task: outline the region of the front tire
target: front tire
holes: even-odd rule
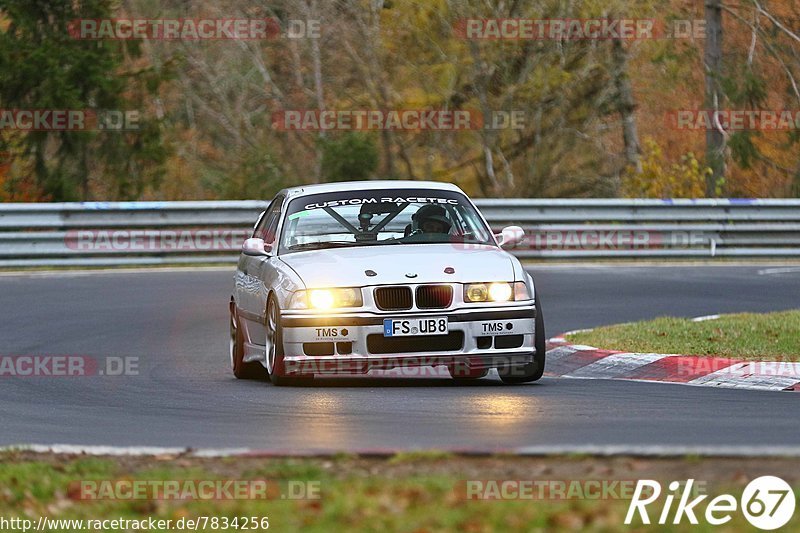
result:
[[[542,377],[545,368],[546,350],[546,339],[541,301],[537,293],[536,301],[535,336],[534,344],[536,351],[532,362],[521,366],[513,366],[507,365],[497,369],[500,377],[504,383],[513,384],[518,384],[536,381]]]
[[[265,349],[266,353],[267,373],[272,384],[276,386],[283,386],[303,384],[308,383],[313,380],[313,375],[288,376],[286,370],[284,358],[284,350],[282,338],[282,331],[280,323],[280,312],[277,301],[274,295],[270,295],[267,306],[266,323],[266,344]]]

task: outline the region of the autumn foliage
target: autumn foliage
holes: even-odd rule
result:
[[[31,132],[0,129],[0,201],[266,198],[287,185],[361,178],[429,179],[455,182],[477,197],[701,197],[706,195],[738,197],[800,196],[800,124],[788,131],[725,131],[725,176],[707,190],[706,132],[676,129],[667,118],[677,110],[704,108],[703,3],[678,0],[489,3],[475,0],[343,1],[200,2],[131,0],[126,2],[53,0],[44,7],[26,0],[1,0],[0,5],[0,108],[112,108],[139,111],[143,120],[136,131]],[[722,85],[724,109],[800,110],[800,0],[723,2]],[[518,113],[524,120],[515,126],[452,131],[423,129],[350,131],[288,130],[275,127],[270,117],[283,110],[468,110],[488,118]],[[80,18],[268,19],[280,26],[281,33],[262,40],[74,40],[64,21]],[[466,19],[653,20],[660,34],[654,39],[469,39],[463,33]],[[667,37],[670,27],[691,30]]]

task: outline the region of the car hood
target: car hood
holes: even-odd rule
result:
[[[337,287],[413,283],[500,281],[511,281],[515,278],[512,258],[508,253],[494,246],[472,245],[461,247],[451,244],[405,244],[397,245],[354,247],[290,253],[281,255],[280,259],[293,269],[308,288]],[[449,275],[443,271],[450,266],[456,271]],[[365,270],[373,270],[376,276],[367,276]],[[407,274],[417,274],[409,278]]]

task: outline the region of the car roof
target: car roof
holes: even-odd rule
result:
[[[464,193],[461,189],[454,184],[447,182],[403,180],[371,180],[367,181],[355,181],[339,182],[320,184],[312,184],[294,187],[285,189],[281,192],[289,197],[298,197],[313,194],[351,190],[403,189],[417,189],[454,191]]]

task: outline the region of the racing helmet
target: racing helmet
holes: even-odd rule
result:
[[[446,211],[442,206],[429,204],[423,206],[412,215],[412,221],[413,229],[417,230],[421,230],[422,226],[425,221],[436,221],[442,224],[445,228],[444,233],[449,233],[452,225],[451,221],[447,217]]]

